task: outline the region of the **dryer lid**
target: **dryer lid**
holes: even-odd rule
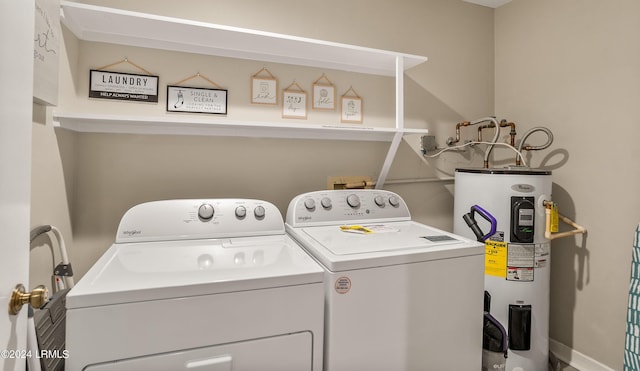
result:
[[[225,293],[322,282],[323,270],[286,235],[206,240],[114,244],[107,251],[67,295],[67,309],[87,307]]]

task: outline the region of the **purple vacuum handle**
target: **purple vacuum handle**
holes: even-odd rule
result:
[[[467,224],[472,230],[476,237],[479,242],[483,242],[487,239],[492,236],[496,233],[497,226],[497,222],[495,218],[488,212],[478,205],[473,205],[470,210],[470,212],[464,215],[463,218]],[[474,217],[476,212],[491,224],[491,228],[489,233],[485,234],[481,230],[477,224]]]

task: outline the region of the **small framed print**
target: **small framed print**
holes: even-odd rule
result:
[[[362,98],[351,87],[341,98],[341,122],[346,123],[362,123],[363,114],[362,107]],[[350,92],[352,92],[352,95],[346,95]]]
[[[260,104],[277,105],[278,101],[277,97],[278,85],[277,79],[275,77],[270,71],[265,68],[263,68],[252,76],[251,97],[251,104]],[[259,76],[262,74],[267,76]]]
[[[292,84],[283,91],[283,97],[282,99],[283,105],[282,118],[290,118],[307,119],[307,93],[295,82]],[[294,85],[298,89],[296,90],[290,89]]]
[[[195,87],[173,86],[167,85],[167,112],[174,112],[204,113],[213,114],[227,114],[227,90],[223,89],[193,88]]]
[[[335,105],[336,95],[334,86],[324,73],[320,78],[315,81],[312,86],[312,108],[322,110],[335,110]],[[321,80],[325,80],[322,83]]]
[[[277,105],[277,80],[273,79],[257,78],[252,78],[251,101],[252,104],[260,104]]]
[[[335,108],[335,87],[328,85],[321,85],[313,84],[313,109],[334,110]]]

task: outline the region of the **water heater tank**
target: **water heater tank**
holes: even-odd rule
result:
[[[471,168],[467,169],[456,169],[455,178],[454,213],[454,233],[476,239],[485,239],[485,287],[486,295],[485,310],[501,323],[507,333],[508,345],[506,363],[492,367],[512,371],[548,371],[549,332],[550,248],[549,240],[544,237],[545,227],[545,210],[544,201],[551,200],[551,172],[517,167],[500,169]],[[475,234],[470,227],[470,220],[477,223]]]

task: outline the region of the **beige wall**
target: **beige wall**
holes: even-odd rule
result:
[[[626,310],[631,258],[632,232],[640,219],[639,173],[636,161],[639,157],[640,119],[640,3],[634,0],[599,1],[593,0],[516,0],[496,10],[496,114],[509,117],[528,126],[545,125],[553,130],[556,138],[552,149],[534,161],[533,166],[543,166],[553,170],[553,199],[559,203],[560,211],[585,226],[589,232],[587,237],[557,239],[552,244],[551,337],[616,370],[622,370]]]
[[[640,174],[630,161],[638,157],[638,123],[640,5],[633,0],[599,1],[516,0],[496,10],[452,0],[352,1],[188,1],[95,1],[97,4],[429,56],[428,62],[408,72],[406,82],[407,127],[429,128],[441,147],[457,122],[492,114],[517,122],[520,131],[541,124],[552,129],[556,139],[551,149],[532,156],[532,165],[554,170],[554,197],[563,213],[589,228],[590,235],[553,241],[551,337],[613,368],[621,370],[632,227],[639,221],[637,186]],[[161,87],[199,71],[230,89],[229,118],[281,122],[279,109],[256,108],[247,104],[248,77],[262,67],[262,63],[81,42],[65,31],[61,68],[60,105],[54,109],[35,106],[33,149],[32,225],[53,224],[62,229],[78,276],[82,275],[112,242],[119,219],[127,209],[137,203],[160,198],[213,197],[255,197],[272,201],[284,212],[289,199],[298,193],[323,188],[329,175],[377,175],[388,147],[384,143],[202,137],[78,134],[52,128],[51,111],[165,115],[163,104],[153,105],[87,100],[88,71],[127,57],[161,77]],[[364,98],[366,126],[393,126],[393,80],[379,77],[268,63],[282,86],[296,79],[307,86],[325,71],[341,92],[352,84]],[[437,182],[386,186],[409,200],[415,219],[450,230],[452,226],[452,182]],[[481,153],[450,154],[426,161],[416,154],[415,137],[401,145],[389,179],[449,177],[456,166],[480,163]],[[33,271],[50,271],[46,249],[34,252]],[[32,275],[32,284],[48,279],[42,273]],[[316,112],[310,120],[335,120]],[[495,150],[498,158],[512,157],[506,150]],[[495,64],[494,59],[494,15],[495,19]]]
[[[159,116],[166,115],[163,102],[165,85],[199,72],[229,89],[229,119],[283,122],[298,122],[280,118],[280,108],[251,106],[248,102],[249,79],[264,63],[78,41],[66,28],[61,64],[60,105],[52,109],[36,108],[41,119],[35,123],[34,144],[33,225],[54,224],[63,230],[77,275],[81,276],[113,241],[118,222],[125,211],[136,203],[164,198],[254,197],[273,201],[284,213],[290,199],[298,193],[325,188],[327,176],[367,175],[376,180],[388,147],[387,143],[211,137],[80,134],[52,128],[51,111]],[[428,62],[409,71],[406,80],[406,127],[428,128],[439,137],[440,144],[453,133],[453,124],[459,121],[489,114],[493,109],[493,10],[456,1],[332,1],[316,2],[282,1],[199,1],[179,2],[155,1],[85,1],[94,4],[366,46],[429,56]],[[352,85],[364,99],[364,126],[394,126],[394,81],[389,78],[278,64],[265,64],[278,77],[281,89],[295,80],[307,88],[325,71],[341,95]],[[89,69],[102,67],[126,57],[160,76],[160,104],[154,105],[92,100],[87,99]],[[408,199],[415,219],[447,229],[452,227],[452,183],[446,181],[386,186]],[[390,174],[389,179],[448,177],[462,156],[426,161],[416,154],[418,138],[412,137],[401,145]],[[334,115],[311,110],[308,122],[339,123]],[[46,248],[34,260],[33,272],[50,271]],[[137,72],[134,68],[120,65],[118,71]],[[46,279],[32,276],[33,281]]]
[[[553,148],[532,156],[532,165],[554,170],[554,197],[563,213],[589,228],[590,235],[553,241],[551,337],[613,368],[621,370],[632,227],[639,221],[637,186],[640,174],[630,161],[638,157],[638,124],[640,5],[633,0],[599,1],[516,0],[496,10],[452,0],[352,1],[303,2],[299,1],[95,1],[90,3],[429,56],[428,62],[408,72],[406,81],[407,127],[429,128],[441,147],[457,122],[492,114],[517,122],[520,132],[531,126],[545,125],[556,134]],[[60,105],[54,108],[34,107],[32,225],[53,224],[62,229],[79,278],[113,241],[118,221],[127,209],[137,203],[160,198],[215,197],[255,197],[272,201],[284,212],[289,199],[298,193],[323,188],[329,175],[377,175],[387,150],[386,143],[101,134],[78,134],[52,128],[51,111],[165,115],[163,104],[153,105],[87,100],[88,71],[127,57],[161,77],[161,95],[165,85],[200,71],[230,90],[229,118],[281,122],[278,109],[257,108],[247,104],[248,77],[262,67],[262,63],[81,42],[65,31],[61,64]],[[353,84],[365,101],[365,124],[369,126],[393,126],[393,80],[379,77],[268,63],[282,86],[295,79],[308,85],[325,71],[341,92]],[[409,200],[415,219],[446,229],[452,229],[452,182],[437,182],[386,186]],[[426,161],[416,154],[415,137],[401,145],[389,179],[449,177],[457,165],[479,164],[481,153],[450,154]],[[50,271],[47,250],[34,251],[33,272]],[[44,273],[32,274],[32,284],[48,279]],[[512,157],[506,150],[495,150],[498,158]],[[333,120],[330,116],[313,113],[316,120]]]

